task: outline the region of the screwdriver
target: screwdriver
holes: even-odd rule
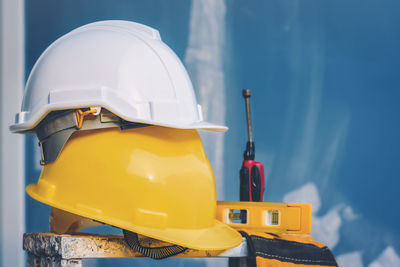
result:
[[[248,139],[244,153],[244,160],[241,167],[240,172],[240,201],[248,201],[261,202],[263,201],[264,185],[265,181],[264,174],[264,167],[262,163],[255,161],[255,147],[252,134],[251,116],[250,109],[250,101],[251,91],[248,89],[244,89],[242,93],[245,100],[247,120]]]

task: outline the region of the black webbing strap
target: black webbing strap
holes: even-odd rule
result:
[[[246,238],[247,243],[247,247],[248,255],[245,260],[246,262],[244,265],[247,267],[256,267],[256,252],[251,238],[247,233],[243,231],[239,231],[239,232],[242,236]]]
[[[139,240],[138,237],[137,233],[132,232],[125,230],[123,230],[124,238],[129,247],[133,250],[138,252],[147,257],[154,259],[162,259],[170,257],[181,253],[188,249],[182,246],[174,245],[158,247],[147,247],[142,245]]]

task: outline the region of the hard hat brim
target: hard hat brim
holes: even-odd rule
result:
[[[142,123],[146,124],[155,125],[173,128],[180,129],[190,129],[205,130],[217,132],[225,132],[229,129],[227,126],[219,125],[203,121],[196,122],[196,123],[177,125],[170,124],[164,123],[156,123],[152,121],[138,120],[131,121],[133,122]],[[38,124],[27,122],[25,123],[15,124],[10,126],[9,128],[11,132],[16,133],[23,133],[31,130]]]
[[[10,131],[14,133],[22,133],[31,131],[51,112],[57,110],[75,109],[91,107],[99,107],[104,108],[126,121],[167,127],[179,129],[194,129],[207,130],[219,132],[224,132],[228,130],[228,127],[203,121],[201,117],[195,121],[170,121],[155,117],[153,118],[142,118],[137,115],[137,110],[133,108],[122,98],[113,92],[106,88],[96,88],[89,91],[90,93],[100,95],[99,99],[84,99],[83,97],[78,98],[88,90],[81,90],[81,92],[76,94],[79,97],[76,99],[71,99],[68,104],[62,102],[62,98],[63,94],[73,95],[68,92],[51,92],[48,99],[52,99],[50,103],[42,105],[38,110],[30,111],[23,111],[16,114],[15,123],[9,127]],[[51,98],[50,95],[60,95],[61,96]],[[110,101],[104,101],[103,98],[108,98]]]
[[[37,184],[31,184],[26,187],[26,191],[29,196],[38,201],[59,209],[101,222],[120,228],[124,229],[156,239],[182,246],[194,249],[203,250],[224,250],[238,246],[243,240],[241,235],[237,231],[225,224],[217,220],[214,221],[214,224],[207,228],[197,229],[165,228],[163,229],[140,226],[113,218],[109,218],[102,216],[97,216],[94,214],[78,207],[67,206],[50,200],[46,192],[42,192],[37,188]]]

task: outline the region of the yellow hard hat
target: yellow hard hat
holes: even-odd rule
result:
[[[243,240],[240,234],[228,226],[216,220],[216,196],[215,183],[211,166],[206,156],[199,136],[196,130],[186,130],[155,126],[148,126],[140,128],[125,130],[117,128],[100,129],[74,132],[65,145],[56,161],[45,165],[38,182],[27,186],[26,191],[32,198],[56,208],[133,232],[189,248],[205,250],[220,250],[235,247]]]

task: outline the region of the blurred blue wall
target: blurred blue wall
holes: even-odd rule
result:
[[[400,231],[398,227],[397,194],[400,184],[400,144],[399,105],[400,89],[400,30],[400,2],[392,0],[308,1],[279,0],[253,1],[226,1],[224,48],[222,53],[225,88],[225,102],[221,104],[226,114],[226,123],[231,129],[225,134],[224,175],[217,192],[227,200],[238,200],[238,174],[246,138],[244,106],[241,96],[241,88],[253,89],[252,106],[256,147],[256,159],[264,163],[267,175],[265,201],[276,202],[292,200],[295,195],[301,200],[309,198],[315,205],[315,238],[330,245],[337,257],[352,254],[344,258],[349,266],[359,264],[367,265],[383,256],[396,260],[396,254],[381,253],[388,250],[400,252]],[[191,1],[121,1],[54,1],[53,0],[26,1],[26,71],[28,75],[35,61],[48,45],[63,34],[86,23],[107,19],[126,19],[149,25],[159,30],[164,41],[184,60],[190,32]],[[27,231],[47,231],[49,208],[27,197]],[[39,176],[37,140],[28,136],[26,146],[27,183],[35,182]],[[97,264],[106,265],[112,261],[102,261]],[[171,264],[177,264],[179,260],[170,260]]]

